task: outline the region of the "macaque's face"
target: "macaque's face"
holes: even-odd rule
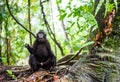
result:
[[[40,42],[45,42],[46,38],[46,33],[45,35],[44,31],[40,30],[41,31],[37,33],[37,41]]]

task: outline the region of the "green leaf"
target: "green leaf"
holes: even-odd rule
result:
[[[78,28],[80,28],[80,26],[78,22],[77,23]]]
[[[37,12],[38,8],[39,7],[33,6],[31,7],[34,12]]]
[[[7,72],[13,79],[17,79],[15,76],[15,74],[14,76],[11,70],[7,70]]]
[[[63,20],[66,16],[67,14],[65,12],[64,14],[60,16],[59,20]]]
[[[72,28],[75,23],[74,21],[71,25]]]
[[[62,0],[56,0],[56,4],[58,4],[62,3]]]
[[[7,70],[8,74],[12,76],[12,71],[11,70]]]
[[[61,14],[62,13],[65,13],[65,10],[64,9],[60,9]]]
[[[67,18],[68,16],[68,18],[72,16],[73,14],[73,12],[69,13],[71,14],[68,14]]]
[[[108,11],[113,11],[111,10],[115,7],[113,3],[111,4],[109,3],[108,7]]]

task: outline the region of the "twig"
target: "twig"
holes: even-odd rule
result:
[[[37,37],[23,25],[15,18],[10,9],[8,2],[8,0],[6,0],[6,2],[7,8],[10,14],[15,21],[24,29],[35,37]]]

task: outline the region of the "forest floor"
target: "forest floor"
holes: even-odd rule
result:
[[[52,81],[57,82],[67,82],[65,81],[61,81],[64,80],[60,78],[62,78],[67,74],[69,70],[69,65],[68,67],[64,66],[66,67],[56,67],[56,70],[52,71],[49,71],[43,70],[32,73],[30,72],[29,67],[30,66],[25,65],[27,66],[1,66],[0,69],[0,82],[54,82]]]

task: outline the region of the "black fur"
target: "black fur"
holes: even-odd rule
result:
[[[56,63],[56,58],[52,51],[51,50],[50,44],[46,38],[46,35],[43,30],[41,30],[37,33],[36,38],[36,39],[32,47],[27,44],[25,46],[28,50],[30,52],[29,63],[30,66],[33,72],[39,70],[40,68],[48,70],[50,70],[50,69],[55,67]]]

